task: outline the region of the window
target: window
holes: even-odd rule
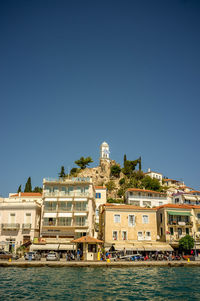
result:
[[[101,198],[101,193],[96,193],[96,198],[99,199]]]
[[[113,231],[113,240],[117,240],[118,238],[118,232],[117,231]]]
[[[200,213],[198,213],[197,216],[198,219],[200,219]]]
[[[145,234],[146,241],[147,240],[151,240],[151,232],[149,231],[148,230]]]
[[[170,227],[170,235],[174,235],[174,232],[173,227]]]
[[[10,223],[15,223],[15,213],[10,213]]]
[[[44,204],[44,211],[56,211],[57,202],[53,202],[45,201]]]
[[[139,231],[138,234],[138,240],[142,240],[143,239],[143,235],[142,231]]]
[[[149,215],[143,215],[142,220],[143,224],[148,224],[149,223],[148,216]]]
[[[127,231],[122,231],[122,240],[127,240]]]
[[[162,224],[162,213],[160,213],[160,221]]]
[[[86,211],[87,207],[87,202],[76,202],[74,208],[75,211]]]
[[[182,235],[182,228],[178,228],[178,235]]]
[[[115,214],[114,217],[114,222],[116,223],[120,223],[120,215]]]
[[[128,225],[131,227],[135,225],[135,216],[133,215],[129,215],[128,218]]]
[[[186,235],[189,235],[189,228],[186,228],[185,231],[186,231]]]
[[[162,237],[163,235],[163,228],[161,226],[160,231]]]
[[[62,201],[58,203],[59,205],[59,210],[62,211],[71,211],[72,207],[72,202],[66,202]]]
[[[159,202],[159,206],[162,206],[163,204],[163,202]]]
[[[71,219],[72,221],[71,217],[60,217],[58,220],[58,226],[71,226]]]
[[[87,217],[76,217],[75,220],[75,225],[78,226],[86,226],[87,219],[85,218]]]
[[[30,224],[31,222],[31,213],[26,213],[25,218],[25,223]]]

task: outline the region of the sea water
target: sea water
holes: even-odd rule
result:
[[[0,301],[9,300],[102,300],[200,300],[200,267],[178,267],[174,268],[164,267],[142,267],[120,268],[89,268],[67,267],[54,268],[50,267],[24,268],[10,267],[6,268],[0,267]]]

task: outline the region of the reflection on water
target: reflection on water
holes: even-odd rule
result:
[[[181,267],[177,268],[148,268],[146,267],[142,268],[138,267],[132,268],[74,268],[66,267],[60,268],[43,267],[39,268],[0,268],[0,300],[17,300],[21,299],[26,300],[200,300],[200,270],[198,267],[192,268]]]

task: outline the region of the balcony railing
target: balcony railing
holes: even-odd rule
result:
[[[43,183],[63,183],[67,184],[76,183],[90,183],[92,182],[92,178],[88,177],[74,177],[66,178],[68,177],[62,178],[52,178],[48,177],[43,179]]]
[[[141,196],[133,195],[129,195],[126,197],[130,200],[139,200],[143,199],[145,201],[146,199],[146,201],[154,199],[159,200],[167,200],[167,197],[161,196],[162,197],[154,196],[156,197],[152,196]]]
[[[83,222],[81,223],[74,223],[74,226],[77,227],[87,227],[88,226],[88,222]]]
[[[31,223],[23,223],[22,225],[22,229],[25,230],[30,230],[31,228]]]
[[[88,211],[88,206],[84,207],[74,207],[74,211]]]
[[[85,192],[80,193],[82,192],[74,192],[68,193],[56,191],[54,192],[45,192],[44,190],[44,196],[46,197],[50,196],[57,197],[88,197],[89,195],[89,193],[87,192],[83,193]]]
[[[167,224],[171,226],[193,226],[193,222],[191,221],[187,222],[183,221],[168,221]]]
[[[6,223],[2,224],[2,229],[5,230],[18,230],[20,228],[20,224],[18,223]]]
[[[138,241],[146,241],[144,240],[149,241],[151,240],[151,237],[138,236]]]

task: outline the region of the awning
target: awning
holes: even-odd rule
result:
[[[189,212],[183,211],[182,212],[178,211],[168,211],[166,212],[170,215],[183,216],[191,216],[193,215]]]
[[[43,244],[39,245],[40,244],[34,245],[35,244],[31,245],[31,251],[41,250],[42,252],[42,250],[51,251],[68,250],[73,250],[73,245],[69,244],[70,245],[66,244],[49,244],[41,245]]]
[[[195,201],[198,199],[193,195],[184,195],[184,199],[187,200]]]

